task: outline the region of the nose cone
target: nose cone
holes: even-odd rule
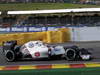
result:
[[[91,56],[89,55],[81,55],[81,58],[84,60],[89,60]]]

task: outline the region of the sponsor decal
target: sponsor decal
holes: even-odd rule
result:
[[[0,32],[10,32],[10,28],[0,28]]]
[[[36,32],[49,31],[55,31],[59,29],[57,28],[65,28],[63,27],[9,27],[5,28],[0,28],[0,32]]]
[[[48,29],[46,30],[51,31],[57,31],[58,29],[58,27],[48,27]]]
[[[11,30],[11,32],[27,32],[27,28],[25,27],[12,27]]]
[[[29,32],[33,32],[34,30],[34,32],[38,31],[38,32],[42,31],[42,28],[33,27],[29,27]]]
[[[35,56],[38,57],[40,56],[40,52],[35,52]]]

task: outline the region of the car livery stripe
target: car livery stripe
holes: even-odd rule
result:
[[[55,69],[66,68],[64,69],[71,68],[83,68],[96,67],[100,67],[100,63],[84,63],[82,64],[57,64],[43,65],[26,65],[12,66],[0,66],[0,70],[23,70],[36,69]]]

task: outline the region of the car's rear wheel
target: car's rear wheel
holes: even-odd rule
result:
[[[10,50],[7,50],[5,53],[6,60],[10,62],[15,60],[15,55],[14,51]]]
[[[76,51],[74,49],[70,48],[68,48],[67,50],[66,48],[65,54],[65,58],[68,60],[74,60],[76,56]]]

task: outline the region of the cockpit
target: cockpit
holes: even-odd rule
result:
[[[42,46],[46,46],[46,44],[41,41],[33,41],[29,42],[28,46],[29,48],[33,48],[34,46],[38,46],[38,47]]]

